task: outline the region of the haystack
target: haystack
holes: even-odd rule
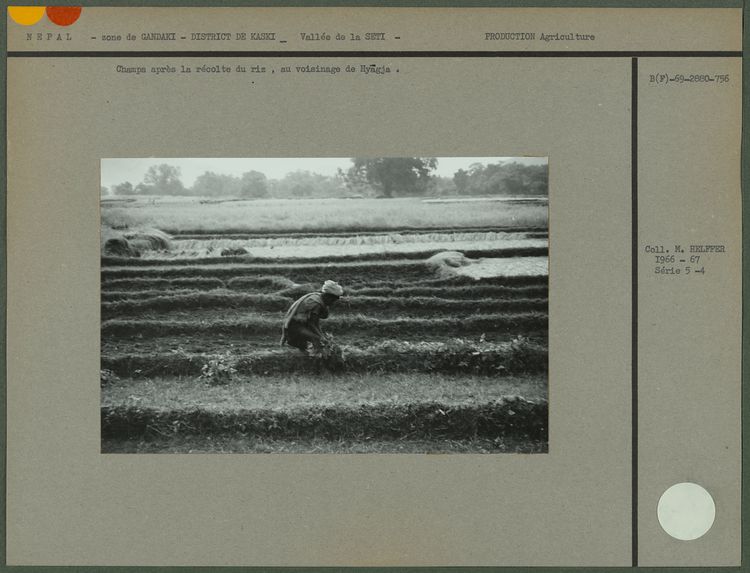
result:
[[[446,251],[435,254],[426,261],[427,266],[438,276],[442,278],[450,278],[458,275],[457,269],[470,265],[473,261],[460,252],[456,251]]]
[[[128,257],[139,257],[140,253],[136,249],[132,248],[129,242],[125,239],[121,237],[114,237],[106,240],[103,249],[103,254],[107,256]]]
[[[128,241],[131,247],[140,251],[149,250],[161,251],[170,250],[171,246],[171,237],[166,233],[157,229],[144,229],[123,233],[123,237]]]
[[[171,237],[167,234],[157,229],[153,229],[133,230],[122,232],[107,228],[103,230],[102,237],[104,241],[103,248],[103,253],[105,256],[128,257],[140,257],[144,251],[166,251],[171,249]]]

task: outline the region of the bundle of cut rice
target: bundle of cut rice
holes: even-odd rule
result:
[[[345,363],[343,349],[335,341],[332,335],[324,333],[321,339],[320,347],[316,349],[312,343],[308,343],[308,354],[315,359],[319,360],[323,367],[331,371],[337,371],[343,369]]]

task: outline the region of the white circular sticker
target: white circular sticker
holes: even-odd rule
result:
[[[685,482],[673,485],[663,493],[658,503],[657,513],[659,522],[666,533],[677,539],[687,541],[699,538],[709,531],[715,519],[715,506],[712,496],[702,487],[694,483]]]

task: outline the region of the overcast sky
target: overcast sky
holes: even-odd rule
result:
[[[198,176],[207,171],[238,176],[245,172],[253,170],[261,172],[271,179],[282,179],[289,171],[304,170],[325,175],[334,175],[339,167],[345,170],[351,166],[350,158],[107,158],[101,160],[101,185],[109,187],[127,181],[135,185],[141,182],[145,173],[150,166],[162,163],[180,167],[184,186],[190,187]],[[466,168],[473,163],[496,163],[500,161],[515,161],[528,165],[546,164],[548,158],[516,157],[453,157],[438,159],[437,175],[451,177],[459,169]]]

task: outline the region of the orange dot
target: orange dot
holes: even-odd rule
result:
[[[43,17],[45,10],[44,6],[8,6],[8,15],[17,23],[22,25],[29,26],[35,24]]]
[[[49,20],[58,25],[63,26],[68,26],[77,21],[81,13],[82,9],[81,7],[64,6],[53,7],[55,6],[47,6],[46,11]]]

